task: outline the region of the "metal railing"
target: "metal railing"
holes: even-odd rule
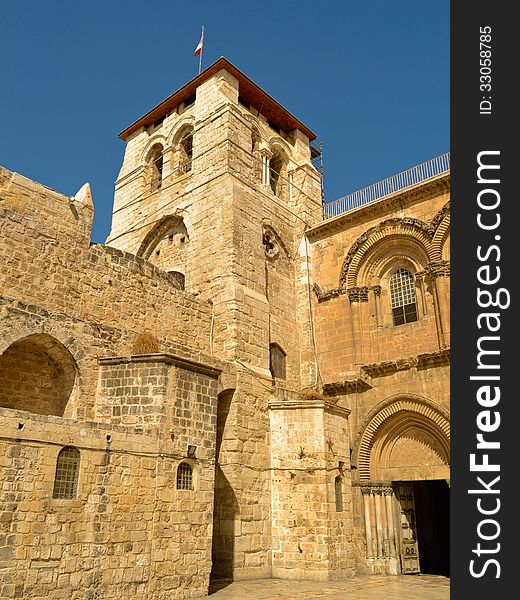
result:
[[[447,172],[450,170],[450,153],[444,154],[373,184],[329,203],[323,205],[323,218],[326,219],[333,217],[371,202],[373,202],[398,191],[402,190]]]

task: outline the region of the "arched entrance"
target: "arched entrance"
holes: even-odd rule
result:
[[[357,470],[357,482],[361,490],[365,525],[366,563],[369,571],[393,573],[424,573],[449,574],[449,413],[443,408],[420,396],[391,397],[377,406],[364,420],[353,451],[353,463]]]

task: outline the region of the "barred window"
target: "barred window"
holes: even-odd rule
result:
[[[399,325],[415,321],[417,321],[417,311],[415,287],[412,273],[408,269],[400,268],[390,277],[390,287],[391,303],[394,325]]]
[[[179,465],[177,472],[177,489],[186,490],[193,490],[193,473],[191,465],[184,462]]]
[[[270,344],[270,370],[273,377],[282,379],[286,379],[286,355],[284,351],[276,344]]]
[[[66,446],[60,450],[57,459],[53,493],[53,498],[66,499],[76,498],[79,475],[80,457],[80,453],[77,448],[70,446]]]

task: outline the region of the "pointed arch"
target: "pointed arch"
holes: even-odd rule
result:
[[[353,447],[352,464],[357,467],[357,475],[360,480],[381,479],[381,470],[391,466],[392,451],[396,455],[397,444],[404,439],[412,439],[414,447],[424,448],[439,465],[449,465],[450,431],[449,413],[441,406],[419,395],[394,395],[379,404],[364,419]]]
[[[145,259],[149,259],[157,244],[172,232],[184,234],[189,242],[189,236],[183,218],[178,215],[168,215],[163,217],[153,225],[144,238],[137,252],[137,256],[141,257]]]
[[[418,219],[409,217],[403,218],[392,218],[384,221],[366,231],[356,240],[345,257],[340,273],[340,288],[359,286],[358,276],[361,268],[375,250],[392,241],[392,243],[397,240],[414,245],[425,264],[432,260],[432,231],[430,226]]]

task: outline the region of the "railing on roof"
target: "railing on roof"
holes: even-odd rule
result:
[[[333,217],[371,202],[373,202],[398,191],[402,190],[447,172],[450,170],[450,153],[446,153],[430,160],[352,193],[329,203],[323,205],[323,218],[325,219]]]

